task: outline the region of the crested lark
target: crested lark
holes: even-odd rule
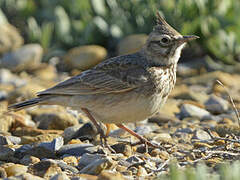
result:
[[[97,128],[102,138],[106,141],[104,134],[100,127],[98,121],[105,123],[114,123],[119,127],[127,131],[136,137],[142,142],[149,145],[154,146],[151,142],[124,126],[122,123],[141,121],[154,115],[161,107],[167,99],[169,94],[173,88],[176,80],[176,69],[182,48],[189,41],[198,38],[197,36],[183,36],[175,30],[163,19],[157,13],[157,24],[150,34],[144,47],[137,53],[115,57],[107,60],[90,69],[85,71],[80,74],[60,83],[53,87],[39,93],[36,98],[9,106],[9,110],[19,110],[31,106],[39,104],[44,104],[68,106],[78,110],[83,110]]]

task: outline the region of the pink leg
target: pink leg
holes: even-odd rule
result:
[[[85,113],[95,126],[97,128],[98,132],[100,135],[101,145],[107,147],[110,151],[115,153],[115,151],[109,146],[107,142],[106,135],[105,136],[104,132],[101,127],[95,119],[91,114],[88,109],[84,108],[81,108],[84,113]],[[103,141],[104,139],[104,143]]]
[[[145,144],[156,148],[160,146],[158,146],[153,144],[145,138],[142,136],[136,133],[122,124],[117,124],[118,127],[123,129],[140,140],[141,142]]]

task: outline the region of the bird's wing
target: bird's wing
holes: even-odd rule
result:
[[[148,72],[142,67],[136,64],[130,62],[126,60],[121,61],[119,58],[115,62],[114,58],[112,61],[102,63],[92,69],[85,71],[80,74],[60,83],[53,87],[42,92],[38,93],[39,96],[52,94],[57,95],[78,95],[97,94],[101,93],[103,94],[112,93],[116,93],[129,91],[136,88],[140,86],[144,86],[147,82],[149,77],[148,76]]]

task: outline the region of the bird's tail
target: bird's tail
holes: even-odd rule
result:
[[[35,98],[28,100],[18,103],[8,106],[8,110],[12,111],[16,111],[26,108],[33,106],[34,106],[43,100],[42,99],[42,98],[37,97],[39,98]]]

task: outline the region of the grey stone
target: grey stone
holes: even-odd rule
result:
[[[0,146],[0,159],[1,161],[5,161],[11,159],[13,156],[15,152],[15,149],[3,146]]]
[[[21,142],[21,138],[16,136],[7,136],[7,138],[12,142],[10,143],[16,144],[20,144]]]
[[[57,174],[50,178],[50,180],[70,180],[70,178],[63,172],[58,174]]]
[[[206,140],[210,140],[211,138],[211,137],[206,131],[202,130],[198,129],[200,130],[196,130],[194,133],[194,136],[192,138],[193,141],[195,139],[196,141],[196,139],[199,140],[203,141]]]
[[[82,169],[81,169],[79,173],[82,174],[80,173],[86,174],[97,175],[101,173],[101,171],[106,170],[104,169],[109,169],[113,164],[113,162],[111,158],[107,157],[101,159],[97,159],[93,161]]]
[[[56,151],[58,150],[63,146],[64,142],[62,137],[60,136],[56,138],[52,141],[50,142],[43,142],[38,145],[39,147],[43,147],[52,151]]]
[[[0,101],[2,101],[6,99],[7,97],[7,92],[2,90],[0,90]]]
[[[18,87],[22,86],[26,84],[26,81],[11,73],[8,69],[2,69],[4,68],[0,69],[0,84],[11,84],[17,87]]]
[[[11,145],[12,143],[11,142],[6,136],[0,135],[0,145]]]
[[[27,44],[29,45],[25,45],[18,49],[12,52],[4,54],[4,55],[1,60],[1,67],[16,71],[27,70],[31,70],[37,67],[40,63],[42,58],[43,52],[43,48],[38,44]]]
[[[72,126],[65,129],[63,134],[64,140],[65,143],[70,141],[72,138],[73,140],[73,138],[78,130],[82,127],[82,124],[80,124],[78,125]]]
[[[191,104],[183,104],[181,107],[179,115],[181,120],[182,119],[188,117],[196,117],[200,119],[200,120],[210,116],[212,115],[206,110]]]
[[[6,180],[44,180],[44,179],[38,176],[33,175],[29,173],[24,173],[24,174],[17,176],[13,176],[3,179]]]
[[[98,151],[97,147],[92,145],[93,144],[68,144],[63,146],[58,150],[57,154],[62,155],[66,154],[78,156],[81,156],[86,153],[96,153]]]
[[[205,102],[206,109],[212,113],[217,114],[223,113],[227,111],[229,106],[229,105],[228,101],[225,100],[220,97],[219,97],[215,95],[211,95],[209,99]]]
[[[78,169],[70,165],[69,165],[62,160],[58,160],[48,159],[43,159],[43,161],[48,161],[52,163],[56,163],[63,171],[67,171],[72,173],[73,174],[77,174],[79,172]]]
[[[99,160],[104,158],[107,156],[100,154],[93,154],[85,153],[85,155],[84,153],[80,159],[78,164],[79,168],[85,167],[86,166],[95,160]]]

